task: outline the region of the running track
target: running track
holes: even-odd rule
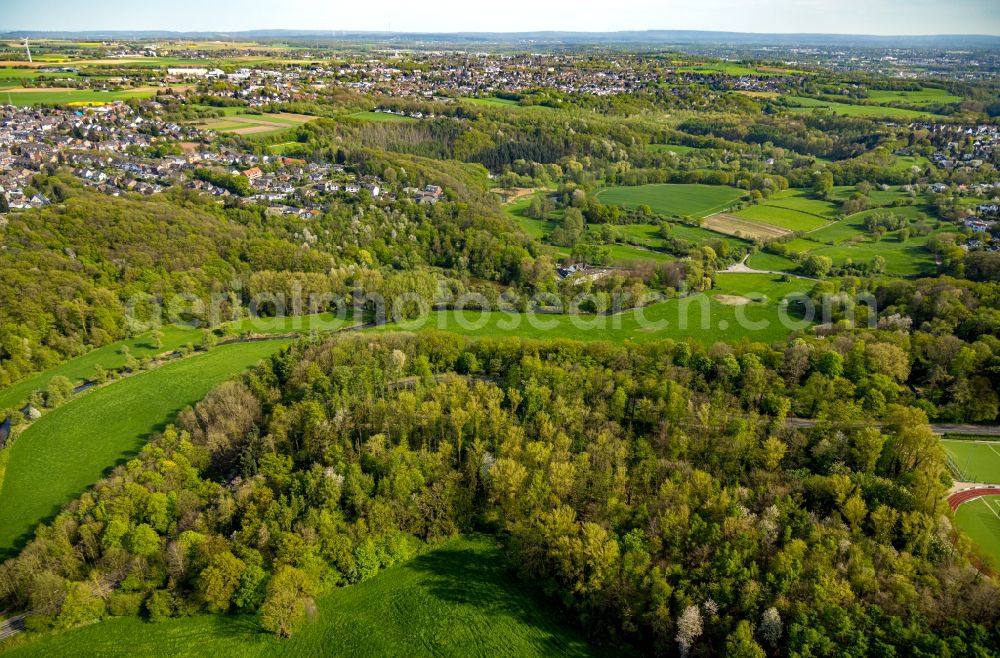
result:
[[[1000,495],[1000,486],[979,486],[961,490],[949,495],[948,502],[952,510],[956,510],[963,503],[985,496],[996,495]]]

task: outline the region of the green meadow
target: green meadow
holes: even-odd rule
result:
[[[702,217],[721,211],[730,206],[743,195],[743,191],[732,187],[695,184],[647,184],[649,185],[611,187],[600,190],[595,194],[595,198],[602,203],[629,206],[649,205],[654,213],[679,217],[683,216]]]
[[[30,106],[44,104],[66,104],[75,103],[86,104],[109,103],[115,101],[122,101],[134,98],[148,98],[154,95],[154,91],[145,91],[127,90],[107,92],[88,90],[56,91],[38,90],[40,91],[20,91],[16,93],[5,93],[0,90],[0,99],[17,106]]]
[[[360,111],[348,115],[349,117],[362,120],[371,121],[392,122],[390,121],[408,122],[417,121],[413,118],[408,116],[402,116],[395,114],[382,112],[366,111]]]
[[[875,118],[904,119],[925,119],[932,118],[936,115],[925,112],[899,108],[868,105],[860,105],[838,102],[834,102],[799,96],[785,96],[784,98],[790,103],[792,112],[811,112],[818,108],[828,109],[834,113],[846,116]]]
[[[379,327],[375,331],[445,331],[478,337],[517,336],[536,339],[563,339],[617,342],[693,338],[707,343],[745,339],[768,343],[784,338],[793,330],[805,328],[810,324],[796,316],[796,304],[793,300],[786,306],[786,296],[807,291],[813,283],[801,280],[782,281],[779,275],[741,274],[718,274],[716,289],[610,315],[463,311],[447,310],[429,312],[414,320]]]
[[[219,346],[204,354],[197,354],[86,392],[44,415],[20,433],[10,448],[6,474],[0,485],[0,553],[17,549],[29,536],[37,524],[51,517],[95,482],[111,467],[137,453],[152,433],[163,428],[182,408],[201,399],[213,386],[246,369],[289,343],[286,339]]]
[[[335,590],[317,599],[317,614],[289,639],[279,639],[261,631],[255,617],[230,615],[202,615],[152,624],[136,618],[114,618],[68,631],[51,633],[35,638],[20,638],[3,654],[15,658],[67,655],[82,656],[140,656],[176,658],[203,656],[243,658],[295,656],[411,656],[415,657],[518,656],[570,656],[615,655],[606,647],[599,652],[589,646],[580,633],[562,618],[557,610],[507,571],[506,561],[494,539],[480,535],[454,538],[400,565],[389,568],[369,580]]]

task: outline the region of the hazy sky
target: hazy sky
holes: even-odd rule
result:
[[[363,3],[331,0],[0,0],[0,30],[175,30],[230,31],[256,29],[389,30],[398,31],[524,31],[535,30],[602,31],[660,29],[719,30],[753,32],[811,32],[863,34],[1000,34],[1000,0],[511,0],[499,2],[470,2],[466,0],[369,0]]]

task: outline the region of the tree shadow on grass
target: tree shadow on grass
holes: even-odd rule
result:
[[[407,563],[406,568],[423,574],[424,589],[432,596],[450,605],[477,607],[486,618],[500,619],[505,616],[537,630],[530,640],[540,655],[567,655],[571,656],[608,655],[626,655],[621,651],[604,647],[598,649],[588,644],[582,632],[564,612],[514,575],[494,539],[480,535],[471,537],[471,541],[457,542],[452,546],[447,545],[424,554]]]

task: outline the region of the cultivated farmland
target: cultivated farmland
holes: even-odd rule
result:
[[[742,190],[730,187],[694,184],[651,184],[647,185],[611,187],[601,190],[595,194],[595,198],[602,203],[629,206],[649,205],[653,212],[664,215],[678,217],[688,216],[698,218],[726,209],[743,195]]]

